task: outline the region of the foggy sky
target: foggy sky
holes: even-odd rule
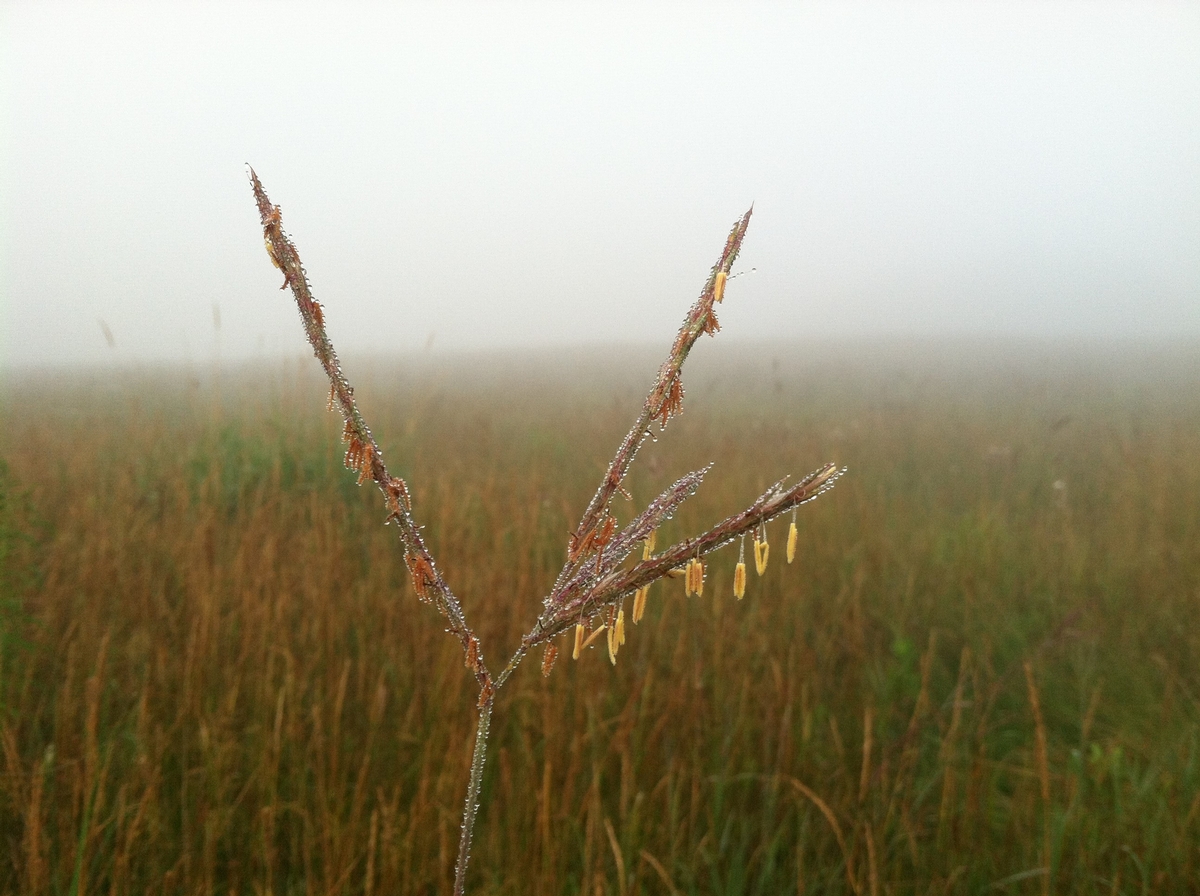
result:
[[[1187,338],[1200,337],[1200,7],[1194,4],[951,3],[625,6],[616,4],[385,6],[3,4],[0,18],[0,366],[69,362],[235,359],[306,351],[297,313],[266,255],[243,164],[253,164],[297,244],[339,350],[408,352],[482,347],[668,342],[720,251],[729,226],[753,201],[754,216],[738,268],[757,270],[731,283],[720,317],[726,339],[902,335]]]

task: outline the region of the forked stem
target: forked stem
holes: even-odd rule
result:
[[[470,775],[460,836],[460,844],[456,867],[454,890],[454,896],[463,896],[465,889],[466,874],[475,821],[477,816],[483,769],[485,764],[487,744],[493,701],[489,698],[480,706],[471,764]]]

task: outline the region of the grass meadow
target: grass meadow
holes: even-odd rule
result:
[[[1191,893],[1200,879],[1200,358],[1195,347],[885,344],[749,347],[703,341],[688,364],[685,413],[639,456],[629,482],[638,507],[688,469],[717,464],[659,541],[699,532],[750,502],[774,480],[834,460],[850,468],[834,491],[800,510],[797,560],[784,562],[787,517],[770,525],[771,562],[740,603],[731,594],[736,547],[712,556],[703,597],[685,597],[682,579],[657,584],[614,668],[602,643],[573,663],[567,639],[548,679],[532,656],[498,697],[469,880],[472,894],[718,894]],[[341,468],[340,419],[324,410],[328,388],[311,356],[274,364],[12,373],[4,384],[0,458],[0,892],[19,894],[430,894],[448,891],[453,870],[478,692],[439,616],[416,601],[378,493]],[[660,359],[658,352],[346,363],[391,470],[407,480],[426,538],[492,661],[504,662],[535,618],[565,555],[566,537],[640,405]]]

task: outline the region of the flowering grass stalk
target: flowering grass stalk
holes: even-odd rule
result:
[[[456,867],[454,894],[463,894],[495,695],[530,651],[544,646],[542,673],[549,676],[559,649],[552,640],[573,631],[573,658],[604,634],[613,664],[625,639],[625,600],[633,595],[632,622],[640,621],[651,583],[684,574],[686,593],[703,593],[705,556],[753,532],[756,568],[761,576],[767,565],[766,523],[827,491],[844,471],[830,462],[792,484],[781,479],[748,507],[703,533],[655,553],[655,532],[698,488],[710,466],[682,476],[620,530],[611,504],[618,494],[630,498],[622,485],[641,445],[683,410],[682,366],[700,334],[714,335],[720,329],[714,309],[722,300],[752,214],[752,208],[735,223],[697,301],[692,305],[635,421],[618,448],[597,490],[567,542],[565,563],[537,619],[503,669],[494,677],[485,662],[480,641],[468,625],[460,602],[445,582],[420,534],[406,483],[389,473],[380,450],[356,405],[354,394],[326,332],[322,305],[314,298],[295,245],[282,229],[280,207],[272,204],[252,168],[249,175],[261,220],[267,252],[296,300],[307,337],[330,382],[329,406],[344,418],[345,465],[358,474],[358,484],[372,480],[384,495],[388,523],[395,523],[414,589],[420,601],[432,604],[447,620],[449,633],[458,639],[479,689],[477,726]],[[744,558],[739,554],[734,593],[741,600],[745,589]],[[788,560],[794,556],[795,523],[789,531]],[[641,545],[642,559],[630,564],[629,558]]]

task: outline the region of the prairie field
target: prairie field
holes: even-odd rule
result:
[[[909,343],[747,346],[703,340],[684,373],[685,412],[639,454],[629,481],[635,503],[614,505],[622,522],[682,473],[715,461],[701,489],[667,525],[666,543],[701,531],[748,504],[773,482],[835,460],[849,469],[833,491],[799,510],[796,561],[785,562],[787,516],[769,525],[770,561],[739,602],[731,594],[736,545],[712,555],[702,597],[685,597],[682,579],[658,583],[614,666],[601,642],[574,662],[566,639],[548,678],[532,656],[498,694],[467,890],[475,895],[1196,893],[1200,860],[1200,346]],[[0,402],[0,892],[19,894],[429,894],[449,892],[468,773],[477,689],[440,617],[416,599],[379,494],[341,467],[340,418],[325,411],[328,388],[311,356],[281,362],[9,373]],[[636,413],[662,356],[657,351],[347,360],[346,370],[393,473],[405,477],[430,547],[493,665],[502,665],[536,617],[565,555],[567,538]]]

